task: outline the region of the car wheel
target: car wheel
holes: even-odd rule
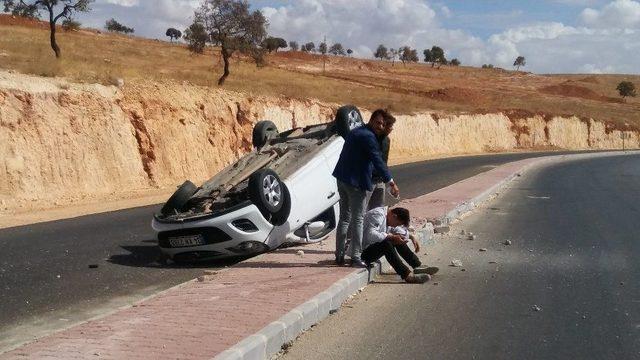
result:
[[[254,148],[259,149],[266,145],[269,140],[275,137],[279,134],[278,130],[275,124],[271,121],[266,120],[264,121],[260,121],[255,125],[253,130],[252,141]]]
[[[161,209],[161,213],[165,215],[170,215],[174,213],[174,211],[179,211],[183,209],[183,208],[194,194],[196,193],[198,189],[196,185],[191,182],[192,181],[187,180],[180,186],[168,200]]]
[[[285,222],[288,217],[290,209],[290,195],[286,186],[281,180],[275,171],[268,169],[263,169],[257,171],[250,176],[249,181],[249,193],[252,203],[255,204],[266,219],[271,221],[275,225],[280,225]]]
[[[345,105],[338,109],[335,120],[336,130],[337,133],[344,138],[354,129],[363,126],[364,122],[361,114],[357,107],[352,105]]]

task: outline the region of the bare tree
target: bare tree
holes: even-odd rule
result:
[[[514,62],[513,66],[516,67],[516,71],[518,71],[521,66],[525,66],[526,64],[526,60],[524,56],[518,56]]]
[[[29,1],[19,0],[3,0],[4,12],[10,12],[15,15],[27,16],[36,18],[40,11],[45,11],[49,14],[50,36],[50,45],[55,54],[56,58],[61,58],[61,51],[56,40],[56,23],[61,19],[71,19],[74,12],[85,12],[90,11],[89,5],[94,0],[33,0]]]
[[[203,24],[207,32],[211,35],[210,42],[219,43],[221,47],[220,53],[224,63],[224,71],[217,84],[222,86],[230,73],[229,69],[231,56],[237,51],[251,55],[258,65],[262,64],[263,50],[260,46],[265,38],[267,21],[263,14],[258,10],[251,12],[247,0],[203,0],[201,6],[195,13],[195,21]]]
[[[392,60],[392,66],[396,65],[395,64],[395,60],[398,56],[399,54],[399,50],[394,48],[390,48],[389,51],[387,59]]]

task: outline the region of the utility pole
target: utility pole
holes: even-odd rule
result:
[[[325,53],[323,55],[323,75],[325,74],[326,70],[326,50]],[[323,43],[325,44],[325,49],[326,47],[326,36],[325,34]]]

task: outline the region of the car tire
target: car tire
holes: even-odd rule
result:
[[[252,137],[252,141],[254,148],[259,149],[266,145],[269,140],[273,138],[278,136],[279,132],[276,126],[272,121],[265,120],[263,121],[259,121],[254,127]]]
[[[250,176],[248,183],[250,199],[254,205],[258,208],[265,218],[275,225],[280,225],[284,223],[288,217],[290,210],[290,195],[286,186],[281,180],[275,171],[268,169],[262,169],[255,172]]]
[[[161,213],[165,215],[171,215],[175,211],[179,211],[183,209],[183,208],[194,194],[197,192],[198,188],[195,184],[188,180],[181,185],[167,201],[161,209]]]
[[[356,106],[352,105],[347,105],[340,107],[337,111],[335,119],[335,129],[338,134],[344,138],[354,129],[364,125],[364,122],[361,114],[359,110]]]

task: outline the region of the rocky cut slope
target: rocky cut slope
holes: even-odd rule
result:
[[[251,148],[251,130],[256,121],[266,119],[274,121],[280,129],[329,121],[338,105],[321,103],[315,100],[301,101],[282,98],[257,97],[187,84],[145,82],[126,85],[122,88],[70,83],[62,79],[42,78],[0,71],[0,212],[9,212],[128,197],[150,189],[169,189],[188,178],[198,182],[204,180]],[[554,146],[569,149],[591,149],[620,148],[622,144],[620,132],[594,120],[571,117],[554,117],[516,112],[491,114],[443,114],[427,113],[399,116],[393,138],[392,157],[405,159],[429,156],[490,152]],[[638,147],[638,132],[629,132],[631,138],[626,140],[629,147]]]

